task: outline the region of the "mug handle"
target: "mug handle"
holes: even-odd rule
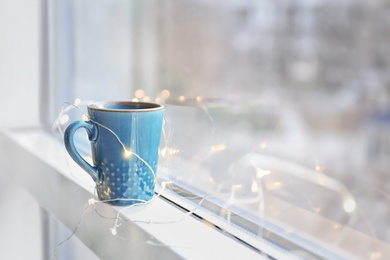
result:
[[[98,132],[96,125],[94,123],[87,121],[76,121],[69,125],[65,131],[64,136],[64,141],[67,151],[74,161],[88,173],[97,184],[101,184],[102,180],[102,175],[98,169],[98,168],[91,165],[80,155],[75,146],[74,141],[74,135],[76,131],[80,128],[84,128],[88,135],[89,141],[93,142],[97,140]]]

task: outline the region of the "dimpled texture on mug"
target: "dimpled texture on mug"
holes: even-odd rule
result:
[[[125,162],[120,165],[116,165],[106,159],[102,164],[104,180],[102,184],[97,186],[98,192],[101,200],[114,200],[118,198],[125,198],[122,202],[119,200],[114,204],[132,204],[130,200],[144,200],[148,200],[153,196],[154,190],[154,176],[150,169],[139,160],[128,165]],[[125,201],[127,197],[128,201]]]

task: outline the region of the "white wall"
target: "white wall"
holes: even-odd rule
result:
[[[0,0],[0,129],[7,127],[30,126],[38,125],[39,111],[38,107],[39,101],[39,63],[40,51],[39,47],[40,37],[40,0]]]
[[[0,129],[14,127],[35,126],[39,124],[39,111],[38,107],[39,99],[39,56],[40,0],[0,0]],[[2,187],[0,191],[0,259],[42,259],[42,247],[40,217],[40,208],[29,194],[20,188],[12,185],[7,178],[7,174],[12,174],[12,169],[3,170],[0,174],[0,183]],[[11,160],[14,158],[7,158],[7,152],[0,147],[0,163],[5,160]]]

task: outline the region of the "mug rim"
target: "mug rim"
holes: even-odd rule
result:
[[[90,109],[99,111],[110,112],[151,112],[161,110],[165,107],[161,104],[153,103],[149,102],[129,101],[100,101],[98,102],[93,102],[87,106],[89,110]],[[121,108],[116,108],[108,107],[106,106],[117,106]],[[129,106],[129,108],[123,108],[123,106]]]

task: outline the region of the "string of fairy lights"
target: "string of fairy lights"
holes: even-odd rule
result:
[[[303,168],[292,163],[287,163],[267,156],[270,161],[274,160],[272,164],[280,166],[278,170],[290,173],[296,177],[334,191],[339,194],[343,202],[343,208],[346,213],[350,214],[355,211],[357,206],[353,197],[343,185],[324,174],[324,167],[317,162],[313,170]],[[249,204],[258,203],[259,210],[259,214],[263,216],[265,209],[265,204],[264,189],[271,191],[279,189],[284,185],[280,182],[276,181],[266,186],[262,185],[262,181],[268,176],[273,174],[274,170],[267,169],[263,164],[259,164],[260,158],[258,154],[246,154],[240,160],[255,169],[256,177],[252,182],[250,189],[255,196],[248,199],[239,199],[235,197],[235,193],[243,187],[240,183],[231,185],[230,196],[227,203],[230,205],[237,204]],[[157,180],[157,174],[147,162],[135,152],[125,146],[116,133],[109,128],[93,120],[80,108],[92,102],[90,101],[83,101],[77,98],[72,104],[68,102],[64,103],[58,116],[53,125],[53,131],[57,130],[63,135],[65,126],[70,123],[71,119],[69,112],[76,109],[80,114],[82,120],[87,121],[91,121],[108,130],[122,146],[124,157],[135,156],[148,167],[155,180]],[[124,207],[117,211],[114,224],[109,231],[113,236],[117,236],[117,230],[124,222],[129,221],[122,217],[123,212],[130,208],[140,206],[151,203],[159,197],[168,186],[166,180],[159,183],[155,182],[160,185],[159,190],[151,200],[147,201],[136,199],[124,199],[136,202],[129,206]],[[160,148],[159,153],[163,158],[180,156],[180,150],[169,146],[169,142],[174,136],[170,122],[171,119],[168,114],[164,119],[163,134],[162,138],[165,140]],[[142,90],[136,90],[134,94],[133,102],[150,102],[163,103],[172,98],[169,90],[163,90],[157,97],[153,99]],[[97,213],[96,204],[99,203],[109,202],[95,199],[96,193],[94,197],[88,200],[88,205],[84,210],[73,232],[56,247],[55,252],[54,259],[56,259],[58,249],[65,243],[70,240],[80,227],[82,221],[89,208],[93,207]],[[184,214],[182,218],[177,220],[167,221],[138,220],[132,222],[139,222],[151,224],[166,224],[181,221],[195,212],[197,208],[201,206],[205,199],[213,196],[212,194],[202,198],[196,207]],[[196,103],[201,111],[203,111],[213,127],[213,118],[210,114],[205,100],[202,96],[198,96],[193,99]],[[210,153],[217,153],[229,149],[226,144],[221,143],[210,145]],[[260,150],[268,149],[269,144],[265,139],[257,145]],[[180,95],[174,100],[184,104],[190,98]],[[312,212],[318,212],[317,208]],[[230,222],[229,217],[226,221]]]

